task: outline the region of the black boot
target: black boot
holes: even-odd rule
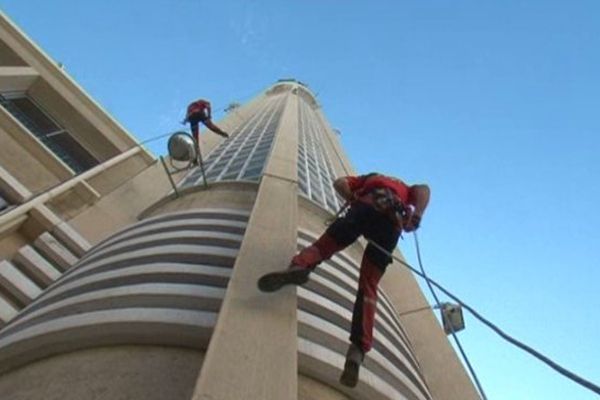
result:
[[[296,265],[292,265],[287,269],[283,271],[270,273],[262,276],[258,281],[258,289],[264,292],[273,292],[278,290],[284,286],[289,284],[300,285],[305,283],[308,281],[311,270],[307,268],[301,267]]]
[[[359,347],[352,343],[349,347],[346,355],[346,359],[343,372],[340,378],[340,383],[346,386],[353,388],[357,385],[359,378],[359,372],[360,366],[364,359],[364,352]]]

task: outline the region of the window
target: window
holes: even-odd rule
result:
[[[299,104],[299,143],[298,166],[299,190],[312,200],[333,211],[337,210],[339,201],[332,190],[331,186],[334,178],[333,171],[330,164],[326,148],[322,145],[323,135],[326,134],[320,126],[308,118],[308,114],[315,112],[302,100]]]
[[[255,167],[247,169],[243,176],[245,179],[246,177],[259,176],[262,171],[263,166],[261,165]]]
[[[221,169],[226,165],[228,160],[226,159],[221,159],[218,163],[214,164],[213,169]]]
[[[206,175],[206,179],[209,180],[211,180],[215,178],[219,175],[220,171],[212,171]],[[198,181],[200,181],[199,178]]]
[[[80,173],[93,167],[99,163],[83,146],[76,141],[70,133],[61,127],[49,116],[32,100],[23,94],[17,95],[0,95],[0,104],[14,117],[20,122],[51,151],[75,172]]]
[[[236,172],[226,174],[221,177],[221,180],[229,180],[236,179],[239,171],[234,171]]]
[[[267,156],[267,152],[262,152],[264,153],[257,153],[253,154],[251,161],[252,163],[260,161],[263,162],[265,161]]]
[[[245,160],[241,159],[243,160],[237,160],[229,166],[229,170],[235,170],[239,171],[241,169],[245,162]]]

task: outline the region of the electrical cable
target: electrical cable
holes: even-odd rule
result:
[[[368,239],[367,242],[397,261],[417,275],[426,280],[460,305],[469,312],[482,323],[487,326],[504,339],[515,346],[523,350],[533,356],[564,376],[595,393],[600,395],[600,387],[570,371],[529,346],[512,337],[488,320],[482,316],[476,311],[446,289],[434,280],[426,276],[406,262],[389,252],[378,244]]]
[[[172,135],[175,132],[169,132],[169,133],[158,135],[145,140],[138,143],[129,149],[141,146],[149,142],[157,140],[164,137]]]
[[[452,336],[461,354],[461,355],[467,366],[469,371],[475,382],[480,395],[483,400],[487,400],[487,397],[479,380],[477,375],[474,370],[461,344],[451,323],[448,324]],[[429,289],[439,309],[442,310],[442,305],[426,273],[422,262],[420,248],[416,229],[413,233],[414,235],[415,245],[419,266],[422,274],[425,279]],[[444,315],[442,312],[442,316]]]

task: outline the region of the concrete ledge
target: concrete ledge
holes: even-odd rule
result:
[[[58,270],[44,258],[31,246],[28,245],[21,248],[15,256],[14,258],[14,262],[18,263],[24,273],[28,274],[40,287],[46,287],[56,280],[61,276],[61,272]]]
[[[18,313],[18,309],[10,302],[6,299],[0,294],[0,329],[7,323]]]
[[[231,220],[223,218],[207,218],[208,215],[197,216],[195,212],[194,215],[182,215],[185,219],[172,220],[157,217],[151,224],[146,221],[128,227],[114,234],[96,245],[86,256],[88,256],[109,245],[125,238],[132,238],[155,232],[162,232],[172,230],[195,230],[218,231],[235,234],[243,234],[247,225],[247,221],[243,221]]]
[[[218,267],[231,267],[238,253],[237,249],[226,248],[214,246],[186,245],[167,245],[152,247],[148,249],[137,250],[105,258],[88,263],[84,262],[80,264],[61,279],[61,284],[92,274],[115,269],[136,265],[151,263],[181,263],[211,265]]]
[[[67,245],[67,246],[76,256],[80,257],[86,253],[91,247],[90,243],[66,222],[63,222],[53,228],[52,233],[60,240]]]
[[[142,226],[149,223],[153,223],[165,221],[185,220],[189,218],[204,218],[229,219],[246,222],[249,220],[251,214],[251,210],[232,208],[223,208],[208,207],[204,208],[198,208],[188,209],[181,211],[173,211],[149,217],[138,223],[132,226]]]
[[[29,216],[25,215],[16,215],[5,223],[0,226],[0,240],[7,236],[20,229],[27,220]]]
[[[249,208],[233,206],[223,207],[193,205],[185,210],[181,210],[169,208],[161,214],[159,209],[157,215],[151,215],[134,225],[137,226],[141,226],[148,223],[153,223],[167,221],[183,221],[189,218],[202,218],[228,220],[247,222],[251,216],[251,209]]]
[[[213,312],[217,314],[225,294],[225,289],[195,285],[166,283],[149,283],[106,288],[67,297],[31,311],[12,323],[0,332],[0,339],[13,335],[18,335],[18,332],[37,324],[46,323],[53,320],[83,313],[126,308],[164,308]]]
[[[26,66],[2,66],[0,69],[0,90],[3,92],[8,92],[19,91],[26,92],[35,80],[38,79],[39,75],[33,68]]]
[[[60,282],[47,291],[17,317],[17,321],[26,316],[30,313],[54,303],[73,296],[104,289],[150,283],[155,284],[167,283],[174,284],[184,284],[197,285],[200,292],[203,286],[216,290],[223,290],[223,282],[229,278],[214,270],[225,270],[221,268],[213,268],[202,266],[180,264],[154,265],[150,264],[139,266],[129,267],[113,271],[99,273],[66,283]],[[214,285],[216,282],[221,283],[221,287]]]
[[[238,182],[228,181],[226,182],[212,182],[207,189],[202,186],[194,186],[183,189],[179,189],[179,197],[172,193],[153,204],[140,213],[137,219],[147,221],[153,219],[148,217],[167,204],[195,193],[213,190],[234,190],[254,192],[258,192],[258,183],[245,181],[246,182]],[[180,213],[187,213],[190,211],[183,211]],[[186,179],[184,178],[179,182],[182,182]],[[242,212],[246,210],[236,210]],[[235,209],[226,209],[232,211]],[[250,210],[247,210],[248,216]]]
[[[110,257],[127,252],[151,248],[154,246],[170,244],[180,244],[214,246],[229,248],[239,248],[243,239],[243,235],[217,232],[212,231],[190,230],[178,229],[180,230],[169,232],[164,232],[156,234],[149,234],[142,236],[137,236],[131,239],[123,239],[109,246],[106,246],[90,255],[85,257],[78,265],[83,265],[93,262],[99,258]]]
[[[60,218],[44,204],[38,204],[31,209],[29,213],[33,220],[39,223],[43,229],[53,234],[71,251],[78,257],[84,254],[91,247],[88,241],[84,238],[67,223]]]
[[[34,241],[34,246],[40,253],[53,262],[64,272],[77,262],[78,258],[64,246],[53,236],[49,233],[45,232]]]
[[[216,318],[215,313],[183,310],[143,308],[129,308],[88,313],[57,319],[28,328],[15,335],[0,339],[0,373],[10,370],[42,358],[79,349],[108,345],[131,344],[145,344],[187,347],[198,349],[206,349]]]
[[[23,185],[11,174],[7,170],[0,166],[0,187],[3,193],[3,196],[7,196],[10,201],[14,203],[21,203],[27,200],[32,194],[27,188]]]
[[[29,304],[34,299],[41,293],[41,288],[39,287],[11,263],[5,260],[0,262],[0,285],[8,292],[25,305]]]

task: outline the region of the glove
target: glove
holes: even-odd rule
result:
[[[407,220],[404,225],[404,231],[409,232],[415,231],[415,230],[419,228],[421,220],[421,216],[420,216],[416,214],[411,214],[405,219]]]

